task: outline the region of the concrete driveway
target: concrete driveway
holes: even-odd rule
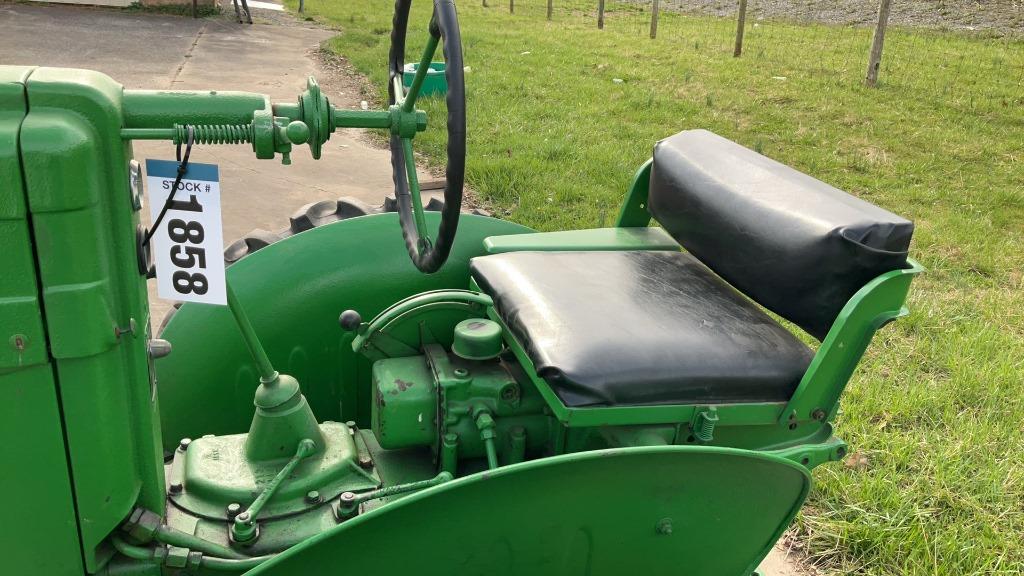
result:
[[[253,8],[255,25],[235,23],[229,3],[223,16],[197,20],[143,12],[61,5],[0,4],[0,63],[99,69],[129,88],[242,90],[269,94],[274,101],[294,101],[310,75],[316,75],[333,104],[356,109],[361,101],[358,81],[332,71],[322,70],[315,55],[320,43],[333,35],[331,31],[307,25],[284,13]],[[334,134],[325,146],[321,161],[314,161],[304,145],[292,152],[293,165],[283,167],[278,160],[257,160],[247,146],[195,146],[191,161],[220,164],[225,243],[229,243],[254,229],[278,230],[287,226],[289,217],[296,209],[311,202],[348,196],[376,206],[393,191],[389,153],[371,144],[362,130],[348,130]],[[135,142],[135,158],[174,159],[174,146],[168,142]],[[154,323],[158,323],[171,304],[154,298],[155,290],[150,286]]]

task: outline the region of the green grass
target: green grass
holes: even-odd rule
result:
[[[605,31],[596,31],[591,6],[560,4],[554,22],[546,22],[536,0],[511,16],[504,5],[485,9],[470,1],[460,6],[466,64],[469,116],[467,182],[499,215],[542,230],[610,226],[633,172],[658,139],[693,126],[707,128],[909,218],[918,224],[912,254],[930,270],[914,284],[910,304],[912,315],[880,332],[845,397],[837,428],[851,446],[861,466],[830,465],[816,470],[817,489],[798,526],[813,561],[836,574],[923,575],[1024,574],[1024,147],[1024,45],[1019,41],[891,29],[881,87],[871,90],[860,85],[870,30],[762,22],[749,30],[744,58],[731,58],[732,20],[664,14],[656,42],[645,38],[643,16],[615,4]],[[328,44],[383,90],[392,5],[384,0],[307,2],[308,13],[340,26],[342,33]],[[414,144],[435,165],[443,161],[443,134],[436,124]],[[426,29],[428,2],[417,2],[413,21],[418,32]],[[407,60],[416,60],[423,35],[412,40]],[[433,103],[426,108],[434,119],[441,110]]]

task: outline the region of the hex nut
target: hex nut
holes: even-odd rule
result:
[[[189,549],[175,546],[169,546],[167,555],[165,561],[165,566],[172,568],[184,568],[188,565]]]
[[[142,543],[146,543],[151,542],[155,533],[162,523],[160,516],[153,512],[142,508],[137,508],[132,514],[130,520],[125,524],[124,528],[131,538]]]

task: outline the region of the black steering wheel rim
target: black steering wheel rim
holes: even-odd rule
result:
[[[393,174],[398,211],[404,239],[414,265],[423,272],[432,273],[440,269],[447,259],[456,235],[462,202],[465,166],[465,148],[466,127],[464,74],[461,38],[454,0],[434,0],[434,9],[429,32],[440,39],[445,62],[445,74],[448,86],[446,97],[447,119],[447,161],[445,175],[444,203],[436,239],[424,238],[417,229],[409,183],[405,152],[401,138],[393,133],[390,140]],[[405,43],[411,0],[396,0],[391,38],[388,91],[390,105],[397,104],[399,95],[395,93],[396,78],[400,86],[405,64]]]

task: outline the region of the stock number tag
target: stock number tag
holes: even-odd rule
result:
[[[226,285],[223,255],[223,238],[218,169],[217,165],[189,163],[186,171],[160,226],[152,235],[152,250],[156,271],[158,295],[164,299],[226,305]],[[152,221],[156,220],[170,193],[177,174],[178,162],[161,160],[146,160],[146,168]]]

